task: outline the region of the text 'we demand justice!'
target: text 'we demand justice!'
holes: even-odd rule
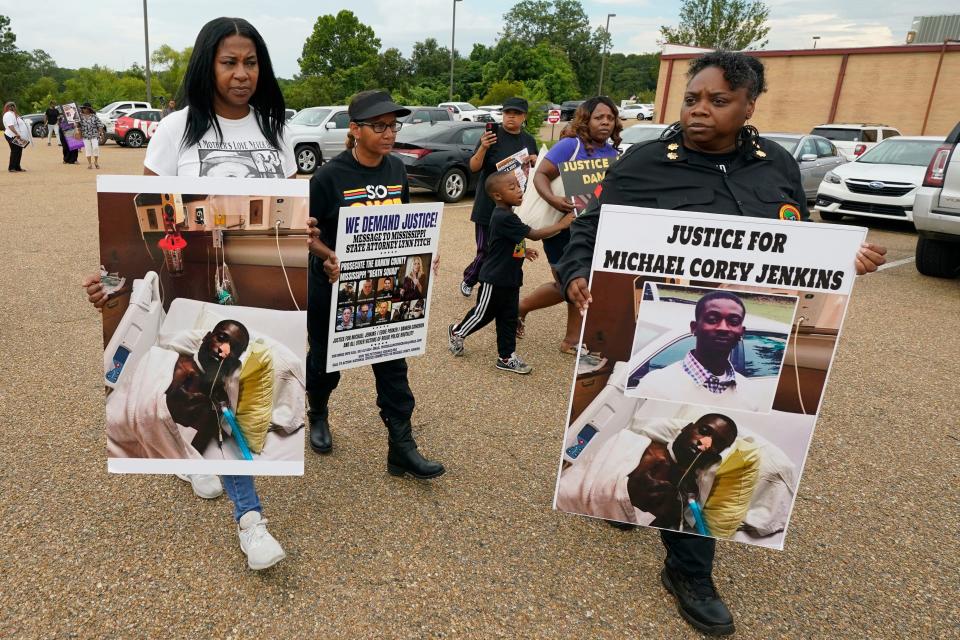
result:
[[[345,228],[350,240],[344,253],[354,253],[368,251],[379,251],[391,249],[403,249],[429,247],[432,241],[427,237],[427,229],[435,228],[438,223],[438,212],[417,212],[402,215],[398,214],[359,216],[351,216],[345,220]]]
[[[671,255],[606,249],[602,265],[603,269],[660,275],[755,283],[767,285],[829,290],[838,290],[843,286],[844,270],[818,268],[799,265],[781,265],[738,260]],[[784,254],[789,236],[785,233],[700,226],[674,225],[666,240],[667,244],[682,246],[717,248],[775,254]]]

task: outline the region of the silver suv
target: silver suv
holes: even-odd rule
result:
[[[888,125],[859,123],[851,124],[833,123],[816,126],[809,134],[814,135],[819,135],[831,141],[848,161],[852,161],[880,142],[891,137],[900,136],[900,131]]]
[[[935,153],[927,169],[922,186],[918,189],[914,204],[913,221],[918,233],[916,252],[916,268],[922,274],[936,277],[951,278],[960,275],[960,155],[957,151],[960,146],[960,123],[958,123]]]
[[[289,141],[293,147],[299,174],[312,174],[321,163],[334,157],[346,148],[346,140],[350,121],[346,106],[330,106],[312,107],[301,110],[287,121]]]

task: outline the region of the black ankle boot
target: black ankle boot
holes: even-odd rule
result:
[[[662,583],[675,598],[680,615],[690,624],[702,632],[711,635],[724,635],[731,634],[735,631],[733,617],[717,592],[710,576],[688,576],[665,566],[661,573]]]
[[[421,455],[418,450],[412,434],[412,427],[409,419],[399,420],[394,420],[381,416],[383,421],[387,428],[389,445],[387,461],[387,468],[389,473],[394,476],[401,476],[407,473],[418,479],[429,479],[438,477],[444,473],[445,469],[442,464],[428,460]]]
[[[308,412],[310,427],[310,444],[312,449],[316,452],[322,454],[327,454],[331,452],[332,448],[332,437],[328,420],[328,412],[325,408],[324,410],[312,411]]]

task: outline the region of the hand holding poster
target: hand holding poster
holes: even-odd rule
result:
[[[294,309],[306,303],[307,256],[304,244],[308,204],[308,185],[303,181],[172,177],[100,176],[98,182],[101,263],[110,280],[111,297],[103,312],[103,378],[106,388],[106,435],[109,472],[123,473],[266,475],[299,475],[303,473],[306,313]]]
[[[373,208],[345,207],[340,211],[337,243],[341,274],[335,288],[330,320],[327,371],[337,371],[394,359],[421,355],[425,352],[431,293],[432,265],[439,249],[440,227],[443,206],[439,203],[418,203],[399,205],[384,205]]]
[[[558,168],[562,183],[565,196],[571,199],[577,212],[585,211],[590,200],[604,178],[609,167],[616,161],[617,157],[595,157],[577,160],[573,159],[561,162]]]
[[[678,530],[781,549],[855,275],[855,255],[865,236],[865,229],[604,205],[598,231],[590,284],[593,301],[585,317],[583,341],[604,353],[602,368],[578,363],[554,503],[559,510],[641,525]]]

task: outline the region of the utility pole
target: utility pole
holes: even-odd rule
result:
[[[449,100],[453,102],[454,88],[454,79],[455,49],[455,36],[456,14],[456,6],[457,2],[461,2],[463,0],[453,0],[453,16],[451,38],[451,52],[450,75]]]
[[[607,53],[607,44],[606,40],[609,40],[610,31],[609,30],[610,18],[616,16],[616,14],[611,13],[607,14],[606,25],[605,29],[607,37],[604,43],[603,52],[601,60],[600,81],[599,79],[598,95],[603,95],[602,88],[605,68],[605,64]]]
[[[150,56],[148,28],[147,0],[143,0],[144,37],[145,47],[145,77],[147,102],[152,105],[151,76],[150,65]]]
[[[812,36],[813,44],[813,49],[816,49],[818,42],[818,41],[821,37],[817,35],[816,36]]]

